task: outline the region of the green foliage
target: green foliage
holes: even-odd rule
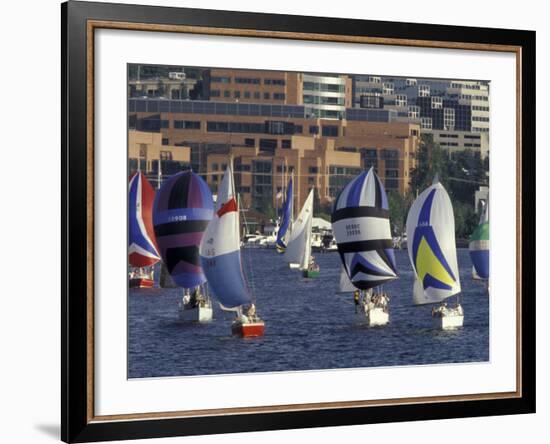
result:
[[[469,236],[477,224],[477,218],[474,207],[475,191],[483,184],[487,184],[489,163],[488,158],[482,160],[480,154],[471,150],[459,151],[451,154],[434,142],[432,134],[423,134],[417,156],[417,166],[411,173],[411,192],[415,196],[431,185],[436,173],[439,177],[439,180],[449,193],[453,206],[455,218],[455,229],[457,237],[462,238]],[[394,210],[396,217],[400,217],[400,209],[399,202],[393,197]],[[391,219],[397,228],[399,225]],[[390,213],[392,211],[390,202]]]
[[[455,233],[458,238],[469,238],[471,234],[474,230],[477,225],[478,221],[478,217],[475,212],[473,205],[454,200],[453,203],[453,208],[455,220]]]
[[[407,213],[411,203],[398,192],[394,190],[390,190],[388,193],[388,202],[390,215],[390,219],[392,226],[392,233],[395,235],[400,235],[404,232],[405,228]]]

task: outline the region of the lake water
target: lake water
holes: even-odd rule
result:
[[[303,279],[300,272],[289,269],[275,250],[259,249],[244,249],[243,261],[250,284],[256,296],[258,313],[266,323],[265,337],[244,339],[232,336],[230,326],[234,315],[214,306],[214,321],[204,324],[180,322],[178,318],[178,304],[182,295],[182,289],[131,289],[128,298],[129,332],[128,376],[132,378],[282,371],[446,363],[480,362],[489,360],[489,298],[483,284],[471,280],[471,263],[467,249],[458,249],[458,257],[462,288],[461,300],[465,315],[463,328],[447,331],[436,329],[431,316],[431,306],[412,306],[413,275],[406,251],[396,251],[399,279],[383,287],[390,296],[390,324],[381,328],[367,328],[355,318],[352,295],[335,295],[339,277],[340,261],[338,253],[314,254],[321,268],[321,277],[312,280]]]

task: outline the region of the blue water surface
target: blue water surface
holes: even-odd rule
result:
[[[223,312],[215,305],[213,321],[205,324],[180,322],[178,318],[178,304],[182,295],[182,289],[131,289],[128,298],[128,378],[306,370],[445,363],[481,362],[489,360],[489,298],[484,285],[471,279],[471,263],[467,249],[458,249],[458,256],[462,287],[461,300],[465,313],[464,328],[446,331],[435,328],[431,314],[431,306],[412,306],[413,275],[406,251],[396,251],[399,279],[385,285],[384,289],[390,296],[390,323],[385,327],[368,328],[355,317],[352,295],[335,294],[339,279],[340,260],[337,253],[315,254],[321,269],[320,278],[305,280],[298,271],[289,269],[274,249],[244,249],[243,262],[250,285],[256,296],[258,312],[266,324],[265,337],[244,339],[230,335],[233,313]]]

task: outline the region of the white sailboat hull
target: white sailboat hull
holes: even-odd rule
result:
[[[441,329],[453,329],[463,327],[464,315],[454,314],[450,314],[448,315],[434,317],[434,321],[437,327]]]
[[[389,312],[380,307],[373,307],[369,308],[365,306],[362,306],[357,315],[360,316],[362,321],[365,320],[368,326],[371,327],[387,325],[389,322]]]
[[[448,308],[445,306],[437,308],[432,311],[432,315],[435,321],[437,327],[444,329],[451,329],[458,328],[463,326],[464,314],[463,309],[461,305],[456,305],[458,306],[452,308]]]
[[[180,305],[179,313],[179,317],[181,321],[195,322],[207,322],[212,320],[213,316],[213,310],[211,305],[199,306],[192,308],[184,308]]]

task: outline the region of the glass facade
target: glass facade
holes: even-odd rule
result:
[[[256,160],[252,162],[252,184],[251,195],[252,201],[251,203],[253,208],[259,210],[264,210],[272,206],[273,185],[272,182],[272,160]]]

